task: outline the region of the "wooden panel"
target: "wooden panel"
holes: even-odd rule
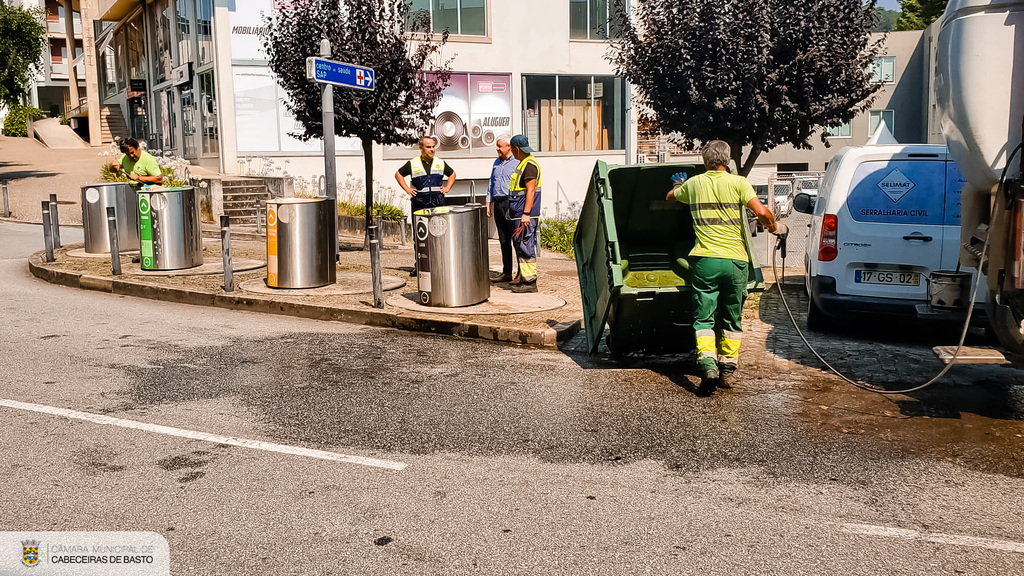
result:
[[[574,151],[574,143],[571,137],[571,108],[570,101],[563,99],[558,101],[559,119],[559,137],[558,151]]]
[[[586,150],[594,150],[596,145],[595,140],[593,108],[594,109],[593,103],[589,99],[583,101],[584,103],[582,108],[583,112],[583,129],[582,141]]]
[[[541,142],[539,148],[542,151],[554,151],[556,142],[556,134],[558,127],[556,126],[557,116],[555,102],[551,100],[540,100],[540,130]]]

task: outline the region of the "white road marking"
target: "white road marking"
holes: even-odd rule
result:
[[[913,530],[862,524],[842,524],[841,527],[845,532],[870,536],[918,541],[960,546],[976,547],[1009,552],[1024,553],[1024,543],[960,535],[953,535],[938,533],[926,533]]]
[[[102,425],[108,425],[185,438],[285,454],[394,470],[403,470],[408,464],[400,462],[355,456],[338,453],[298,447],[182,429],[72,410],[37,404],[26,403],[0,398],[0,405],[13,409],[30,411],[86,421]]]

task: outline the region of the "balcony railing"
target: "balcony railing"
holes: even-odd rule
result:
[[[65,22],[63,18],[56,21],[47,21],[47,31],[51,34],[61,36],[63,37],[66,33],[65,26]],[[77,37],[81,35],[81,23],[79,19],[75,19],[74,24],[74,33]]]
[[[67,79],[69,73],[68,70],[68,66],[66,62],[59,63],[50,63],[50,72],[51,78]],[[80,59],[75,65],[75,70],[79,80],[84,79],[85,72],[83,64]]]

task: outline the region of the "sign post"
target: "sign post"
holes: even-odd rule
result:
[[[331,263],[338,262],[338,232],[336,160],[333,107],[333,86],[372,91],[375,87],[376,76],[373,69],[335,61],[327,59],[331,54],[330,40],[322,39],[320,46],[320,57],[308,57],[306,61],[306,73],[308,80],[322,85],[322,119],[324,139],[326,195],[330,200],[334,216],[331,233],[332,239],[332,248]],[[371,269],[379,276],[380,264],[380,248],[379,243],[370,242]],[[383,297],[382,290],[375,281],[374,286],[374,307],[383,308]],[[371,150],[363,150],[363,154],[373,153]]]

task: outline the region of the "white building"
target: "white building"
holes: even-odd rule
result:
[[[434,133],[441,139],[438,155],[455,167],[459,180],[451,201],[483,195],[494,155],[493,138],[500,132],[527,134],[544,172],[543,208],[549,217],[567,210],[569,204],[582,200],[596,159],[619,164],[650,159],[646,152],[637,157],[636,116],[630,105],[630,89],[608,62],[609,11],[614,0],[522,0],[516,3],[487,0],[410,0],[413,10],[428,11],[435,32],[447,27],[452,32],[443,54],[454,58],[452,82],[437,110]],[[282,172],[307,179],[324,172],[321,142],[301,142],[287,135],[297,128],[282,102],[286,95],[276,82],[261,51],[262,17],[284,0],[79,0],[83,7],[96,3],[96,63],[101,104],[121,111],[132,135],[156,149],[170,150],[205,168],[224,174]],[[890,33],[887,52],[879,61],[879,82],[885,84],[874,109],[835,131],[832,149],[819,145],[812,152],[783,147],[762,156],[750,179],[755,182],[778,170],[820,170],[840,146],[866,142],[872,123],[886,122],[901,142],[922,141],[929,136],[927,32]],[[406,202],[391,175],[417,151],[373,146],[375,181],[394,190],[393,201]],[[337,139],[339,180],[362,179],[362,151],[353,139]]]
[[[28,9],[38,8],[44,10],[47,40],[42,59],[40,73],[33,78],[29,93],[29,105],[41,109],[50,116],[56,117],[64,113],[69,96],[68,91],[70,57],[68,47],[64,5],[57,0],[12,0],[11,5]],[[75,47],[74,58],[82,57],[83,49],[81,21],[78,12],[73,12],[73,32]],[[80,59],[74,66],[78,74],[79,94],[85,95],[84,65]],[[77,106],[74,102],[72,107]]]
[[[544,171],[544,208],[550,216],[583,197],[596,159],[625,164],[634,130],[628,113],[628,89],[606,60],[609,0],[590,0],[498,2],[490,0],[412,0],[412,9],[429,11],[435,31],[448,27],[452,33],[443,53],[454,57],[452,82],[437,110],[436,133],[441,140],[438,155],[455,167],[460,183],[452,193],[453,201],[485,193],[494,153],[493,139],[498,133],[527,134]],[[305,178],[324,173],[321,142],[301,142],[287,135],[296,128],[282,103],[285,96],[266,64],[259,37],[263,14],[273,11],[278,0],[98,0],[97,64],[103,105],[118,104],[133,135],[156,149],[171,150],[197,164],[225,174],[265,172],[270,159],[274,167]],[[416,150],[374,146],[375,180],[398,191],[392,177],[400,165],[416,154]],[[353,139],[338,139],[338,179],[363,177],[362,151]]]

